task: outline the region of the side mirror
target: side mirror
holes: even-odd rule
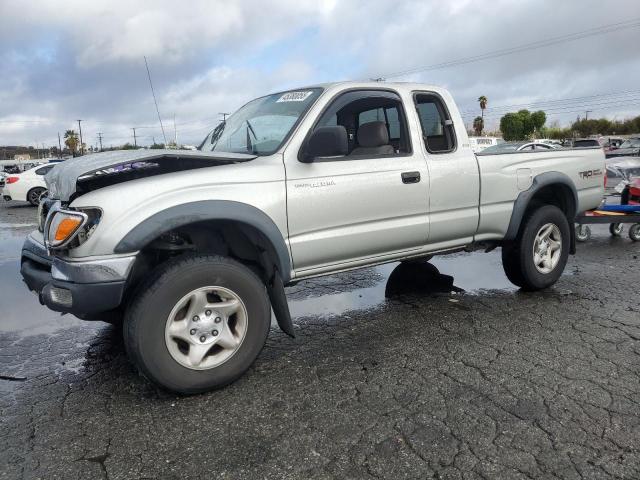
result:
[[[345,126],[326,126],[317,128],[311,135],[306,144],[302,161],[309,163],[315,159],[321,157],[332,157],[343,156],[348,153],[348,145],[347,132]]]

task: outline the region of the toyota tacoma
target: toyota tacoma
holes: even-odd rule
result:
[[[300,280],[368,266],[466,250],[501,248],[504,269],[510,281],[525,290],[541,290],[556,283],[575,247],[574,219],[577,213],[598,206],[603,195],[604,156],[601,148],[514,152],[483,155],[473,153],[462,118],[448,91],[424,84],[347,82],[321,85],[271,94],[249,102],[210,132],[196,151],[154,150],[104,152],[71,159],[55,166],[46,176],[49,194],[39,207],[39,228],[28,236],[22,250],[21,271],[26,284],[48,308],[84,319],[122,322],[127,353],[144,377],[181,394],[201,392],[232,383],[250,367],[265,344],[273,314],[283,332],[295,336],[284,288]]]

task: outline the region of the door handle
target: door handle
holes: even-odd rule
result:
[[[402,182],[406,184],[416,183],[420,182],[421,177],[420,176],[420,172],[416,171],[412,171],[414,172],[405,172],[401,173]]]

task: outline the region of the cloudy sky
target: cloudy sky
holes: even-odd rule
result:
[[[33,144],[56,145],[58,132],[77,127],[76,119],[83,119],[83,135],[86,143],[97,145],[97,133],[102,131],[105,145],[132,142],[131,127],[137,127],[140,145],[163,140],[147,80],[143,56],[148,59],[167,136],[174,136],[174,115],[179,143],[198,143],[218,121],[220,112],[231,112],[252,98],[273,91],[325,81],[374,78],[412,70],[388,80],[421,81],[445,86],[452,91],[468,124],[479,111],[477,96],[488,96],[487,126],[496,126],[503,112],[523,107],[547,110],[549,122],[564,125],[590,109],[589,117],[623,118],[640,115],[640,11],[637,0],[553,0],[437,0],[190,0],[0,0],[0,145]],[[452,66],[415,71],[416,67],[427,67],[551,39],[618,23],[606,33]]]

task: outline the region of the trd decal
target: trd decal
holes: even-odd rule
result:
[[[580,178],[585,179],[590,178],[596,176],[600,176],[604,175],[602,169],[594,169],[596,170],[591,170],[583,171],[578,173],[580,177]]]

